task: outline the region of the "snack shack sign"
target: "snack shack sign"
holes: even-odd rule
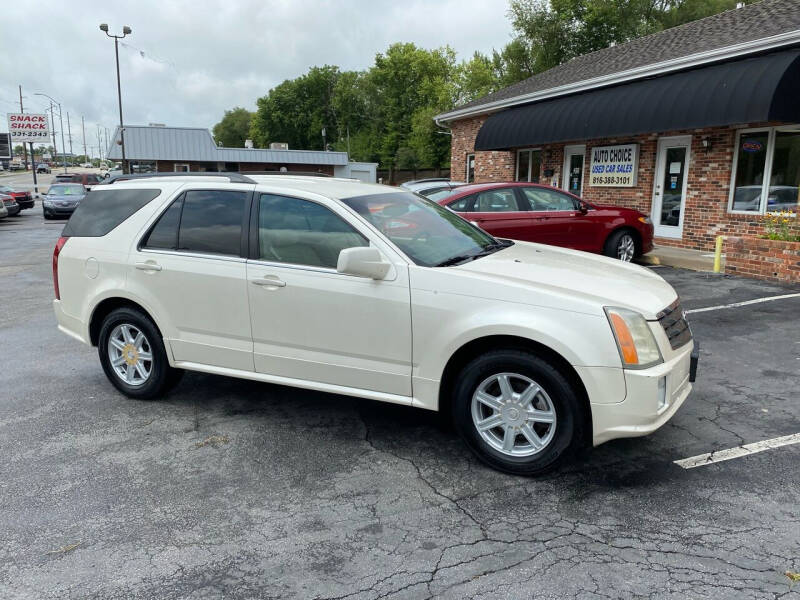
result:
[[[591,150],[590,186],[603,187],[636,187],[636,178],[638,167],[638,144],[627,144],[614,146],[596,147]]]
[[[36,142],[47,142],[50,137],[50,132],[47,115],[43,114],[33,114],[29,113],[21,114],[8,113],[8,126],[12,143]]]

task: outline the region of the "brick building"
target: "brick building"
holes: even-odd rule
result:
[[[436,117],[437,124],[452,128],[451,178],[470,181],[534,181],[573,191],[590,202],[635,208],[652,217],[658,244],[711,250],[718,234],[738,235],[763,232],[763,214],[780,209],[798,211],[800,179],[800,4],[795,0],[766,0],[576,58],[561,65]]]

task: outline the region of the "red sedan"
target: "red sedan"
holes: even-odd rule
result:
[[[653,249],[653,226],[651,220],[641,212],[625,208],[595,205],[569,193],[552,187],[529,183],[503,183],[475,184],[458,187],[451,195],[437,201],[494,236],[566,247],[589,252],[601,253],[627,262]]]
[[[34,206],[34,200],[32,195],[28,192],[15,191],[13,188],[5,185],[0,185],[0,194],[11,196],[16,201],[19,206],[20,210],[31,208]]]

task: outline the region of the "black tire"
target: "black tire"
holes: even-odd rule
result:
[[[612,258],[616,258],[625,262],[629,262],[634,258],[638,257],[641,253],[640,249],[641,245],[638,241],[637,236],[634,232],[628,229],[623,229],[614,232],[608,238],[604,246],[604,255]],[[632,245],[628,258],[623,258],[623,248],[627,249],[625,255],[628,256],[627,248],[629,243]]]
[[[533,476],[542,474],[555,468],[578,448],[582,438],[583,410],[577,394],[562,373],[547,361],[530,352],[510,349],[493,351],[473,359],[463,368],[454,387],[451,406],[454,426],[468,446],[482,462],[495,469],[517,475]],[[554,427],[548,443],[541,449],[528,456],[512,456],[493,447],[478,431],[473,418],[473,396],[483,383],[497,374],[512,373],[520,375],[533,381],[543,390],[556,416],[555,423],[543,426],[549,432],[549,427]],[[535,402],[542,402],[544,397],[540,395]],[[518,433],[515,440],[525,441]]]
[[[152,320],[144,313],[133,308],[123,307],[114,310],[106,316],[102,324],[98,341],[98,353],[104,372],[112,384],[121,392],[129,397],[143,400],[158,399],[178,383],[183,374],[182,370],[170,367],[161,335]],[[132,326],[143,333],[148,343],[152,357],[149,376],[145,382],[137,385],[132,385],[123,380],[113,368],[109,354],[109,338],[116,327],[125,324]]]
[[[43,211],[43,216],[45,220],[50,220],[52,217],[48,213],[44,212]]]

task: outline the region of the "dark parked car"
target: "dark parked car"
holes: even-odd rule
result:
[[[475,184],[461,186],[451,195],[438,201],[496,237],[548,244],[608,255],[627,262],[653,249],[653,226],[649,217],[636,210],[611,206],[595,205],[569,193],[552,187],[530,183],[505,183]]]
[[[79,183],[83,185],[89,190],[94,185],[102,183],[105,179],[98,174],[84,173],[61,173],[56,175],[55,180],[56,183]]]
[[[0,185],[0,194],[10,195],[15,199],[21,210],[33,208],[34,204],[34,200],[30,192],[22,191],[16,191],[8,185]]]
[[[46,173],[50,174],[51,170],[49,165],[45,163],[38,163],[36,167],[37,174],[38,173]]]
[[[87,193],[87,189],[80,183],[56,183],[51,186],[43,199],[43,214],[45,219],[57,217],[69,217]]]
[[[5,194],[0,194],[0,199],[5,207],[7,211],[8,216],[14,216],[19,214],[21,209],[19,205],[13,197],[9,195]]]
[[[438,202],[442,198],[447,197],[454,189],[465,184],[461,182],[451,181],[445,178],[430,178],[426,179],[408,181],[399,186],[403,188],[421,195]]]

